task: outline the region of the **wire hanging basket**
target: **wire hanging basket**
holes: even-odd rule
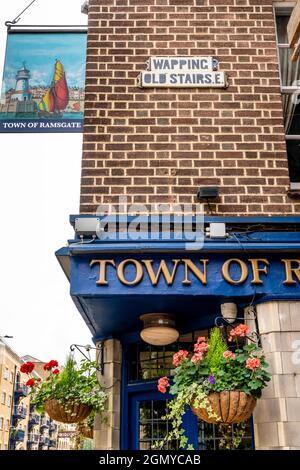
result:
[[[207,423],[222,424],[231,424],[245,422],[250,418],[256,405],[257,400],[253,396],[245,394],[245,392],[235,390],[233,391],[212,392],[207,397],[212,410],[219,418],[211,418],[205,408],[197,408],[192,405],[192,410],[196,416]]]
[[[56,421],[64,423],[78,423],[86,419],[92,411],[91,407],[82,403],[74,402],[70,401],[63,404],[56,399],[52,399],[45,402],[45,411],[49,414],[50,418]]]

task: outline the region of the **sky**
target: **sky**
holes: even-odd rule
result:
[[[53,78],[54,66],[56,59],[60,60],[64,67],[66,74],[68,85],[71,87],[84,87],[85,73],[85,63],[86,35],[78,33],[72,34],[40,34],[37,41],[37,34],[12,34],[8,37],[7,46],[7,59],[5,64],[3,85],[2,88],[2,97],[8,89],[15,88],[15,79],[17,70],[21,68],[24,61],[30,72],[30,86],[49,86]]]
[[[9,344],[21,355],[29,354],[42,360],[58,359],[61,363],[65,358],[71,344],[92,344],[90,333],[69,295],[69,284],[54,255],[55,251],[66,244],[68,238],[72,238],[74,232],[68,222],[69,214],[79,213],[79,202],[82,134],[55,134],[0,134],[0,242],[2,247],[0,277],[0,335],[12,335],[14,339],[8,339]],[[23,16],[19,23],[29,25],[48,24],[85,25],[88,17],[80,13],[80,7],[84,0],[37,0]],[[8,2],[0,1],[0,77],[2,77],[6,40],[6,29],[4,22],[12,19],[29,4],[29,0],[12,0]]]

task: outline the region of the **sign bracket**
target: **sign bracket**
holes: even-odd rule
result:
[[[15,18],[11,21],[7,21],[6,20],[5,25],[9,30],[10,28],[10,27],[16,24],[20,21],[22,14],[30,8],[32,4],[36,2],[36,0],[32,0]]]

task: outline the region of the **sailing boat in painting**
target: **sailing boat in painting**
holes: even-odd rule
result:
[[[69,101],[69,93],[68,86],[65,73],[64,68],[62,64],[59,60],[56,60],[54,68],[54,73],[52,81],[50,87],[46,92],[42,99],[38,105],[38,113],[40,117],[45,118],[62,117],[64,111],[68,105]]]

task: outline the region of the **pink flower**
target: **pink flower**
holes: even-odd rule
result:
[[[188,355],[188,351],[184,350],[179,350],[178,352],[173,355],[173,364],[176,368]]]
[[[235,358],[235,354],[232,352],[228,350],[224,352],[223,355],[224,358],[227,359],[228,363],[230,360],[230,359],[234,359]]]
[[[157,385],[158,390],[162,393],[166,393],[167,389],[168,386],[169,388],[169,381],[167,377],[163,377],[158,380],[158,387]]]
[[[248,358],[246,362],[246,368],[251,369],[249,370],[254,370],[260,367],[260,359],[258,358]]]
[[[197,343],[199,343],[206,342],[206,338],[202,336],[200,336],[199,338],[198,336]]]
[[[244,337],[248,334],[250,330],[248,326],[244,324],[239,324],[233,329],[229,332],[229,341],[233,341],[236,338],[240,337]]]
[[[194,346],[194,352],[197,353],[206,353],[209,347],[209,345],[207,343],[203,342],[199,343],[195,343]]]
[[[200,362],[203,358],[203,353],[201,352],[197,352],[192,356],[191,361],[191,362],[195,364],[196,363]]]

